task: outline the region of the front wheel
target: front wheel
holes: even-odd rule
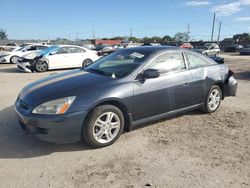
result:
[[[48,70],[48,66],[47,62],[43,61],[37,61],[35,64],[35,70],[38,72],[44,72]]]
[[[222,99],[222,93],[220,88],[219,87],[219,86],[214,85],[214,87],[213,85],[207,95],[204,107],[204,111],[207,113],[212,113],[216,111],[219,107]]]
[[[90,114],[87,118],[83,126],[82,131],[82,137],[89,146],[93,148],[97,148],[104,147],[110,145],[116,141],[118,139],[122,132],[124,127],[124,118],[123,114],[120,109],[112,105],[103,105],[95,108]]]

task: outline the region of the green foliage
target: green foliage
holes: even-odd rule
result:
[[[8,36],[6,32],[6,30],[2,29],[0,29],[0,39],[3,39],[1,40],[6,39],[7,39],[7,35]]]
[[[172,37],[171,37],[168,35],[164,36],[162,39],[162,41],[165,42],[173,41]]]
[[[250,40],[250,34],[248,33],[243,33],[241,34],[237,34],[233,36],[233,40],[236,42],[249,42]]]
[[[181,33],[183,32],[179,32],[177,33],[176,33],[174,37],[175,41],[180,42],[187,42],[188,41],[190,37],[189,37],[188,33],[185,32]]]
[[[134,43],[140,43],[141,41],[141,39],[135,37],[131,37],[130,36],[129,41],[132,41]]]

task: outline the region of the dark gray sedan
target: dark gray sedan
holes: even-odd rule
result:
[[[216,111],[220,105],[222,99],[227,96],[235,96],[237,88],[237,82],[232,75],[234,73],[224,64],[219,64],[212,60],[198,53],[183,49],[172,47],[138,47],[120,50],[97,61],[86,68],[70,71],[60,74],[54,75],[30,84],[21,91],[15,103],[15,107],[21,127],[28,133],[36,136],[43,140],[61,143],[77,141],[81,139],[85,140],[90,146],[95,148],[109,145],[115,142],[119,137],[123,130],[131,130],[134,126],[154,120],[165,118],[172,115],[191,110],[200,109],[207,113],[211,113]]]

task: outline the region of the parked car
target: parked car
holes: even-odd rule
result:
[[[225,52],[238,52],[245,47],[242,46],[244,45],[240,45],[236,44],[234,45],[228,46],[225,50]]]
[[[195,51],[203,54],[207,56],[212,56],[210,55],[217,56],[220,54],[220,48],[218,44],[216,43],[205,43],[204,45],[197,49],[194,49]]]
[[[83,47],[70,45],[58,45],[56,46],[52,46],[44,50],[37,53],[29,54],[28,55],[18,59],[17,64],[17,66],[20,71],[27,72],[43,72],[49,70],[55,69],[72,68],[86,66],[92,63],[98,59],[100,58],[96,53],[96,52]]]
[[[241,49],[239,54],[242,55],[250,55],[250,45],[247,45],[245,48]]]
[[[29,45],[25,45],[22,47],[17,49],[10,52],[8,52],[4,54],[0,55],[0,63],[17,63],[17,59],[18,59],[23,56],[30,53],[35,51],[39,51],[44,49],[48,47],[49,46],[38,44],[27,44]]]
[[[182,48],[193,49],[193,45],[192,47],[191,43],[184,43],[179,47]]]
[[[0,51],[11,51],[16,48],[20,46],[16,43],[8,43],[8,44],[1,46],[0,47]]]
[[[212,60],[198,53],[188,50],[172,47],[136,47],[134,48],[122,49],[98,60],[94,63],[85,68],[74,70],[60,74],[53,75],[30,84],[21,91],[15,103],[15,108],[21,127],[29,134],[34,135],[43,140],[60,143],[72,142],[80,140],[81,138],[91,146],[95,148],[107,146],[115,142],[124,130],[130,130],[137,125],[151,121],[160,119],[183,112],[196,109],[201,109],[205,112],[210,113],[214,112],[219,108],[221,101],[227,96],[235,96],[237,88],[237,82],[232,75],[234,73],[224,64],[219,64]]]

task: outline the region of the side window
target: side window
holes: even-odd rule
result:
[[[68,48],[64,47],[62,47],[58,49],[56,53],[57,54],[63,54],[68,53]]]
[[[42,50],[48,47],[44,46],[36,46],[36,50]]]
[[[69,53],[83,53],[86,51],[80,48],[72,47],[71,47],[69,48],[68,49]]]
[[[188,67],[192,69],[194,68],[198,68],[206,66],[213,64],[211,63],[208,61],[207,61],[204,59],[192,54],[188,53],[186,53],[186,57],[188,65]]]
[[[36,46],[31,46],[27,48],[27,51],[32,51],[36,50]]]
[[[165,53],[160,55],[151,62],[151,63],[146,66],[146,69],[150,69],[151,68],[160,70],[161,73],[163,73],[175,71],[181,70],[185,69],[185,65],[182,53],[180,52],[167,52]]]

